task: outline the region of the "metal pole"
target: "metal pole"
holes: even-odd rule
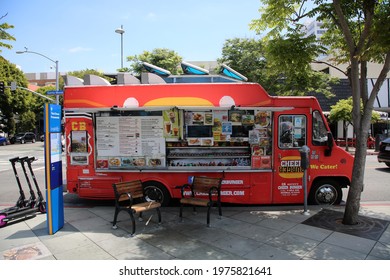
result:
[[[121,25],[121,28],[116,29],[115,32],[121,35],[121,68],[123,68],[123,35],[125,32],[123,28],[123,25]]]
[[[56,71],[56,91],[60,90],[59,89],[59,75],[58,60],[55,61],[47,56],[43,54],[37,52],[31,51],[29,51],[27,47],[25,47],[25,51],[16,51],[17,54],[30,53],[38,55],[43,57],[55,63]],[[56,103],[58,106],[59,102],[59,97],[60,96],[56,95]]]
[[[58,60],[55,61],[56,67],[56,90],[58,93],[59,89],[59,75],[58,64]],[[56,103],[58,106],[59,102],[59,96],[57,93],[56,98]]]
[[[121,33],[121,68],[123,68],[123,33]],[[123,30],[123,25],[121,27]]]
[[[308,212],[307,199],[307,169],[304,169],[303,176],[303,180],[304,196],[304,212],[301,214],[306,215],[310,215],[309,210]]]

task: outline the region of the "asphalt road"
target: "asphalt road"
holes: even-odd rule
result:
[[[16,180],[9,159],[13,157],[33,156],[38,159],[33,164],[33,170],[39,185],[42,192],[44,192],[45,188],[44,150],[44,146],[43,142],[35,142],[37,143],[17,144],[4,146],[0,146],[0,205],[7,205],[12,206],[16,201],[19,196]],[[368,155],[366,160],[365,177],[365,186],[361,198],[361,202],[381,202],[383,201],[390,202],[390,169],[384,164],[377,161],[376,155]],[[82,200],[72,194],[66,194],[64,202],[70,204],[79,204],[101,203],[97,202]],[[21,182],[25,189],[26,196],[29,197],[27,189],[27,183],[19,164],[18,167],[18,174]],[[65,157],[63,154],[63,177],[66,181],[66,173],[65,175],[66,165]],[[343,200],[347,200],[347,194],[348,190],[344,190]]]

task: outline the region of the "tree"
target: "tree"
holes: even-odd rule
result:
[[[5,91],[3,95],[0,95],[0,110],[4,116],[7,121],[5,123],[6,127],[4,130],[10,134],[15,133],[16,129],[16,125],[14,121],[14,115],[21,115],[26,112],[30,110],[29,108],[34,101],[32,93],[21,89],[17,89],[11,93],[10,88],[5,88]],[[24,75],[22,71],[18,69],[15,65],[9,62],[0,55],[0,80],[4,81],[5,85],[10,85],[14,80],[20,87],[27,87],[28,82]]]
[[[267,64],[265,56],[264,43],[260,40],[244,38],[234,38],[232,39],[227,39],[224,44],[222,50],[222,57],[218,59],[218,62],[226,64],[245,76],[247,77],[250,82],[256,82],[262,84],[263,88],[267,88],[267,81],[266,68]]]
[[[18,132],[27,132],[34,131],[36,127],[36,115],[33,111],[29,110],[20,115],[19,119]]]
[[[2,52],[1,48],[3,48],[12,49],[12,45],[2,42],[5,40],[8,41],[15,41],[15,38],[8,33],[7,30],[10,29],[14,28],[14,26],[7,23],[1,23],[0,26],[0,53]],[[1,15],[0,20],[2,20],[8,15],[6,14],[2,16]]]
[[[343,125],[344,133],[346,144],[346,149],[348,152],[347,129],[350,124],[354,127],[354,125],[352,116],[353,108],[353,100],[351,96],[350,98],[346,99],[339,100],[336,104],[331,106],[331,110],[330,112],[329,119],[332,123],[333,122],[343,121]],[[371,124],[380,120],[380,116],[378,112],[373,112],[372,115]]]
[[[227,64],[248,78],[249,81],[260,83],[269,93],[277,95],[303,95],[308,92],[322,93],[326,96],[332,95],[330,85],[337,82],[339,80],[323,73],[314,71],[310,68],[308,63],[302,62],[300,67],[301,71],[296,71],[296,64],[289,62],[296,59],[296,52],[295,48],[299,47],[295,40],[301,41],[301,37],[296,36],[296,38],[288,40],[280,38],[268,41],[243,38],[239,38],[229,39],[225,41],[222,51],[222,58],[218,59],[218,62]],[[306,55],[308,62],[318,54],[314,44],[313,38],[306,39],[306,44],[312,44],[312,55]],[[283,53],[279,52],[283,49]]]
[[[314,6],[306,5],[308,1],[288,0],[283,1],[269,0],[260,0],[264,5],[261,10],[262,14],[259,19],[253,21],[251,27],[259,32],[270,28],[267,38],[289,37],[285,35],[281,35],[284,30],[288,34],[298,34],[302,27],[298,22],[308,16],[324,22],[328,29],[323,43],[328,45],[330,50],[338,54],[335,58],[337,62],[345,61],[349,63],[348,77],[352,88],[353,108],[353,120],[357,141],[351,185],[349,189],[343,221],[344,224],[352,225],[358,223],[358,214],[360,207],[360,201],[364,178],[364,169],[367,151],[367,141],[374,101],[390,69],[390,42],[388,26],[390,11],[390,5],[389,0],[367,0],[347,1],[335,0],[331,1],[325,0],[310,1]],[[382,63],[383,67],[370,93],[367,92],[367,65],[369,61]],[[297,60],[301,59],[306,49],[301,43],[302,51],[296,53]]]
[[[127,60],[131,65],[128,72],[132,72],[136,75],[140,75],[143,71],[142,62],[146,62],[157,66],[170,71],[173,74],[177,74],[181,73],[181,69],[178,68],[178,66],[182,60],[182,57],[178,55],[175,51],[164,48],[157,48],[152,51],[153,52],[145,51],[141,55],[127,56]]]

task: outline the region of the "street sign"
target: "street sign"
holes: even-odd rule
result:
[[[59,90],[58,91],[54,90],[50,91],[47,91],[46,94],[49,95],[62,95],[63,93],[63,91]]]

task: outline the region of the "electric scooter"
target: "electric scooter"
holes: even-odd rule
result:
[[[46,203],[44,198],[41,192],[36,178],[32,168],[32,162],[36,161],[37,159],[34,157],[30,157],[26,159],[27,164],[32,178],[36,189],[37,194],[36,201],[39,212],[44,213],[46,213]]]
[[[26,180],[30,195],[30,197],[27,201],[25,206],[27,206],[31,208],[35,207],[36,203],[36,196],[32,188],[27,172],[24,164],[25,162],[28,158],[26,155],[25,157],[19,158],[18,161],[21,165]]]
[[[8,223],[10,221],[23,218],[32,217],[36,217],[36,212],[40,211],[39,207],[40,205],[39,203],[35,203],[34,196],[30,197],[30,199],[26,201],[17,172],[15,164],[18,161],[22,163],[27,157],[21,159],[18,157],[16,158],[10,159],[15,175],[20,192],[23,193],[23,205],[19,207],[13,207],[5,209],[0,212],[0,228],[6,226]]]
[[[0,227],[4,225],[2,220],[8,215],[16,212],[19,210],[27,207],[28,201],[26,198],[24,191],[21,185],[20,179],[16,168],[16,163],[19,159],[19,157],[17,157],[9,159],[17,182],[17,184],[19,191],[19,197],[15,205],[15,206],[0,210]]]

